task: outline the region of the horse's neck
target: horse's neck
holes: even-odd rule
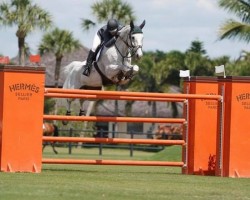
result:
[[[128,50],[129,36],[129,29],[127,28],[125,28],[125,31],[121,33],[120,38],[119,36],[116,42],[116,45],[121,54],[124,56],[128,54]]]

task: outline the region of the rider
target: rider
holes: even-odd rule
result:
[[[96,53],[97,53],[96,50],[101,46],[99,45],[105,44],[108,46],[113,43],[118,35],[118,32],[122,27],[118,22],[116,19],[110,19],[109,21],[108,19],[107,25],[104,26],[98,30],[94,37],[92,48],[89,52],[86,62],[87,63],[83,66],[84,68],[83,75],[88,76],[89,76],[91,70],[92,64],[93,60],[94,61]],[[109,44],[106,43],[111,43]]]

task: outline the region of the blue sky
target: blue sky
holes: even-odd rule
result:
[[[159,50],[167,52],[173,50],[178,50],[183,52],[189,48],[192,41],[198,39],[204,43],[204,47],[207,51],[208,56],[214,58],[225,55],[231,56],[232,60],[240,55],[241,50],[245,50],[249,51],[249,46],[243,42],[228,40],[218,41],[218,30],[222,23],[227,19],[236,17],[218,7],[217,0],[125,0],[132,6],[137,17],[136,23],[140,24],[145,18],[146,22],[144,29],[144,51],[155,50]],[[51,13],[56,26],[62,29],[66,29],[72,31],[75,38],[79,39],[84,46],[91,48],[93,36],[97,28],[84,33],[80,26],[80,19],[83,18],[95,19],[91,12],[91,5],[96,1],[90,0],[34,0],[32,1]],[[10,28],[11,27],[0,28],[0,54],[13,57],[18,53],[17,44],[17,39],[15,35],[16,27]],[[38,45],[43,34],[41,31],[33,31],[26,39],[33,53],[36,53]],[[0,0],[2,2],[7,0]]]

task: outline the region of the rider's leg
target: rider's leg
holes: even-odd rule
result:
[[[95,53],[96,52],[94,52],[91,50],[90,50],[87,58],[86,63],[83,67],[84,67],[83,75],[88,76],[89,76],[91,70],[92,62],[94,61]]]
[[[94,38],[92,48],[89,52],[86,62],[86,65],[82,66],[84,67],[83,75],[88,76],[89,76],[91,70],[92,64],[93,60],[94,62],[95,57],[95,53],[97,48],[101,43],[101,39],[97,33],[96,33]]]

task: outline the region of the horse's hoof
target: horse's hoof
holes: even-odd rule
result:
[[[80,109],[79,116],[85,116],[85,111]]]
[[[134,72],[133,74],[134,71],[132,67],[130,70],[126,72],[124,76],[126,80],[127,79],[132,79],[133,75],[134,77]]]

